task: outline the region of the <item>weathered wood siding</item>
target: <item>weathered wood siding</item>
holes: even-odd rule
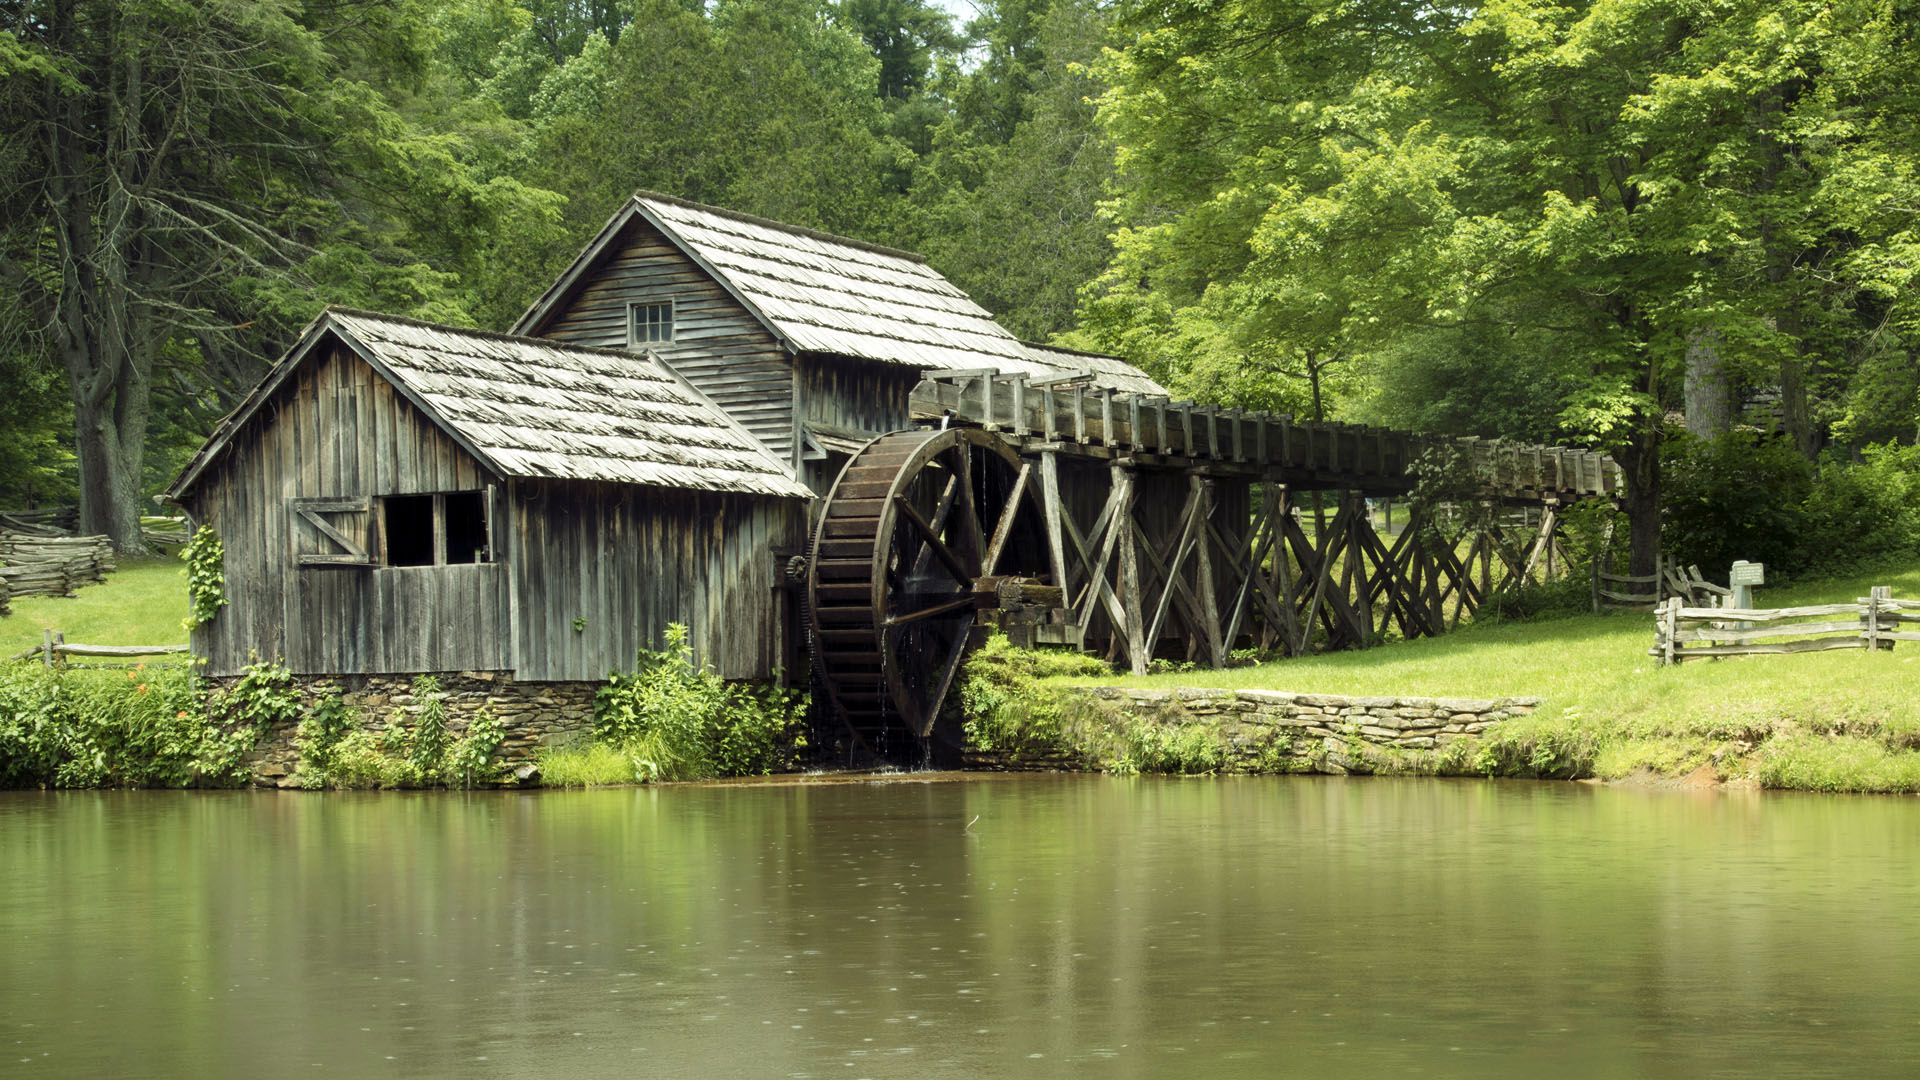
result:
[[[662,645],[669,623],[687,624],[697,659],[730,679],[763,679],[793,662],[785,654],[787,612],[774,550],[796,550],[806,508],[797,500],[560,481],[516,481],[512,508],[517,642],[516,677],[523,680],[603,679],[610,670],[631,668],[638,648]]]
[[[825,354],[803,354],[795,361],[802,422],[816,422],[842,429],[859,430],[879,434],[911,427],[908,396],[921,379],[920,370],[899,365]],[[800,479],[823,497],[828,492],[846,458],[835,454],[830,460],[809,462]]]
[[[226,605],[211,624],[194,631],[195,651],[208,658],[210,675],[235,674],[252,655],[284,662],[297,673],[390,673],[507,667],[509,655],[508,593],[503,568],[492,564],[440,567],[320,567],[296,565],[297,555],[339,550],[293,510],[295,499],[367,497],[483,489],[497,480],[360,358],[339,346],[319,347],[253,420],[233,435],[228,452],[205,473],[189,498],[195,519],[213,525],[225,545]],[[376,542],[375,511],[326,515],[331,523],[370,550]]]
[[[635,220],[534,335],[572,343],[616,349],[628,349],[628,307],[634,303],[674,302],[674,340],[648,346],[786,461],[792,459],[794,443],[793,376],[789,357],[778,341],[754,316],[696,263],[644,221]]]

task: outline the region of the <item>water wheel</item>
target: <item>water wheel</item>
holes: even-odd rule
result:
[[[936,742],[957,746],[957,735],[937,723],[968,649],[985,639],[976,612],[997,605],[996,586],[1005,576],[1044,573],[1046,560],[1037,493],[1030,490],[1029,473],[1012,449],[991,433],[973,429],[897,432],[874,439],[852,457],[833,486],[817,522],[807,582],[815,661],[830,703],[861,746],[878,757],[897,756]]]

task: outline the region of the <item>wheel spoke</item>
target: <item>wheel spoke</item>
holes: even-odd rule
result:
[[[972,609],[976,603],[974,597],[967,595],[959,598],[905,614],[887,617],[885,624],[885,628],[892,629],[966,609]]]
[[[958,476],[949,476],[931,519],[917,518],[915,524],[922,527],[921,535],[937,539],[942,533],[951,514],[960,485]],[[925,574],[932,553],[929,547],[923,545],[917,549],[913,558],[909,562],[908,572],[903,580],[912,580]],[[902,495],[895,498],[903,505],[910,505]]]
[[[955,501],[958,520],[945,523],[948,527],[945,531],[950,535],[956,526],[959,531],[955,545],[965,554],[970,565],[978,568],[985,544],[981,534],[980,518],[973,487],[972,444],[962,441],[952,451],[959,494]]]
[[[925,550],[929,551],[943,563],[960,585],[970,587],[973,576],[966,564],[940,537],[934,525],[928,522],[905,497],[895,496],[895,507],[921,534],[925,543]]]

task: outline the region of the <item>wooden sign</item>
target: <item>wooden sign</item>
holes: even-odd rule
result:
[[[1764,584],[1764,564],[1744,561],[1736,561],[1731,565],[1729,586],[1756,586]]]

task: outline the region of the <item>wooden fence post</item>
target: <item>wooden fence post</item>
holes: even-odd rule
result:
[[[50,670],[53,665],[54,650],[53,643],[53,633],[51,629],[43,629],[43,665]]]
[[[1684,602],[1681,597],[1673,597],[1664,606],[1661,634],[1664,645],[1664,664],[1671,665],[1677,663],[1679,658],[1677,635],[1679,628],[1679,611]]]
[[[1879,616],[1882,601],[1891,600],[1891,586],[1876,586],[1871,588],[1869,597],[1864,598],[1866,627],[1866,646],[1869,651],[1881,649],[1880,620]],[[1895,642],[1891,640],[1887,640],[1886,647],[1891,648]]]

